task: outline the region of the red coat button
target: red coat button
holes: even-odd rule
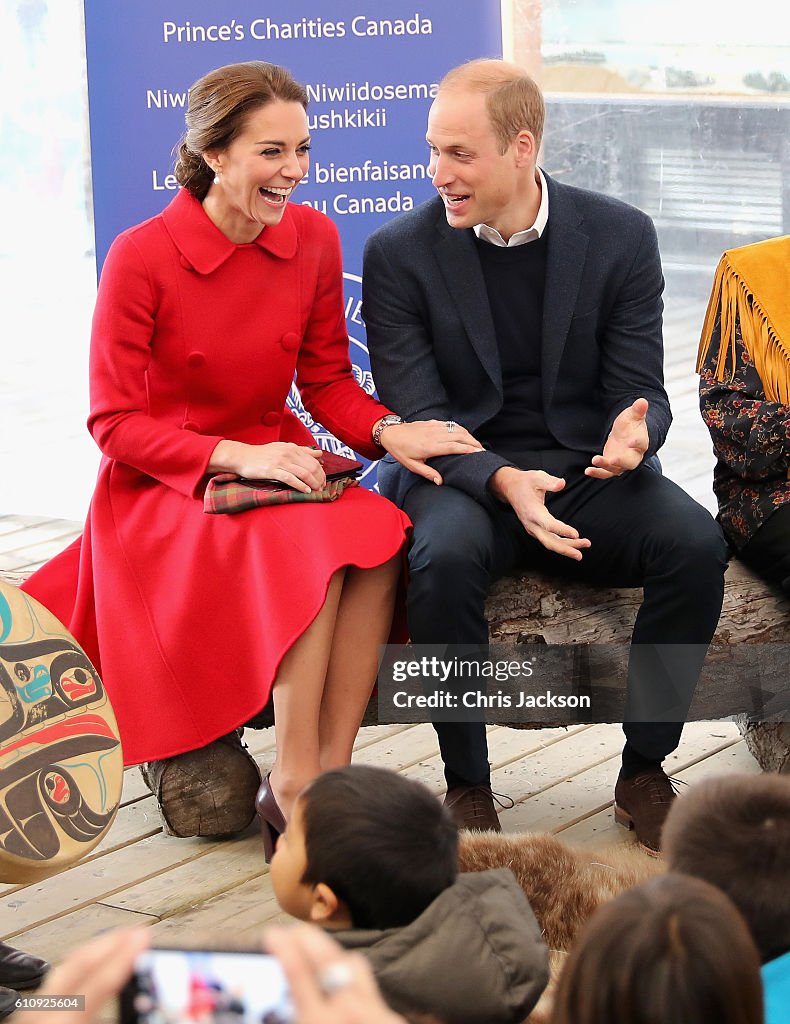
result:
[[[205,355],[199,351],[192,351],[187,357],[187,364],[190,369],[198,369],[205,365],[206,361]]]
[[[200,428],[199,424],[197,422],[190,420],[184,422],[183,429],[195,432],[199,432]]]
[[[286,332],[281,339],[281,346],[287,351],[293,351],[299,346],[300,336],[295,332]]]
[[[261,421],[264,425],[272,427],[279,425],[281,421],[281,414],[274,411],[269,411],[261,417]]]
[[[191,263],[187,259],[184,255],[180,255],[180,263],[183,268],[190,271],[194,269]]]

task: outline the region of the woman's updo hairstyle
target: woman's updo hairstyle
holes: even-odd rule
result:
[[[201,154],[211,150],[221,151],[227,148],[243,129],[247,114],[275,100],[300,103],[306,110],[308,103],[307,92],[284,67],[261,61],[248,61],[224,66],[208,73],[190,87],[185,118],[187,130],[178,147],[175,174],[176,180],[200,201],[204,199],[213,180],[214,173]]]

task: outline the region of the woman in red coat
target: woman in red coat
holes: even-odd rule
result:
[[[119,722],[126,764],[142,763],[171,835],[217,835],[239,831],[250,824],[260,773],[235,732],[274,697],[278,759],[260,797],[262,816],[281,828],[298,791],[321,770],[347,763],[376,674],[378,648],[389,635],[408,520],[392,504],[361,488],[350,488],[334,503],[285,504],[228,515],[205,515],[202,495],[212,473],[275,479],[307,493],[326,482],[309,430],[284,406],[295,372],[304,404],[315,419],[369,459],[387,450],[416,473],[437,479],[425,458],[479,449],[471,435],[436,421],[409,424],[382,422],[391,412],[359,388],[352,375],[344,315],[340,247],[335,227],[323,214],[288,201],[310,162],[305,91],[283,68],[252,61],[212,71],[193,86],[175,174],[183,187],[161,214],[119,235],[103,267],[92,331],[90,430],[104,454],[83,537],[29,580],[25,588],[65,622],[102,673]]]

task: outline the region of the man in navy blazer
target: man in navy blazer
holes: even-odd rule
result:
[[[520,68],[502,61],[481,59],[454,69],[443,79],[427,120],[430,169],[438,196],[376,230],[365,247],[363,309],[373,373],[381,399],[404,419],[443,419],[462,442],[472,434],[483,448],[415,465],[413,472],[385,458],[379,470],[380,489],[413,519],[408,606],[410,636],[414,643],[486,644],[488,633],[482,608],[491,580],[519,566],[569,571],[603,585],[644,586],[644,599],[634,627],[629,665],[626,742],[615,794],[615,814],[651,852],[659,849],[660,832],[675,792],[660,763],[678,745],[683,723],[650,719],[658,691],[668,686],[690,698],[721,609],[726,549],[720,530],[707,512],[660,472],[656,456],[672,419],[663,383],[662,274],[654,225],[644,213],[612,198],[558,183],[536,167],[545,111],[539,88]],[[460,826],[498,830],[483,723],[436,723],[448,788],[446,802]]]

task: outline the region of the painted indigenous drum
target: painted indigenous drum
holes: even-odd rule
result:
[[[30,882],[69,866],[93,848],[109,829],[119,805],[123,778],[123,760],[117,723],[99,675],[72,636],[52,614],[28,595],[0,579],[0,882]]]

